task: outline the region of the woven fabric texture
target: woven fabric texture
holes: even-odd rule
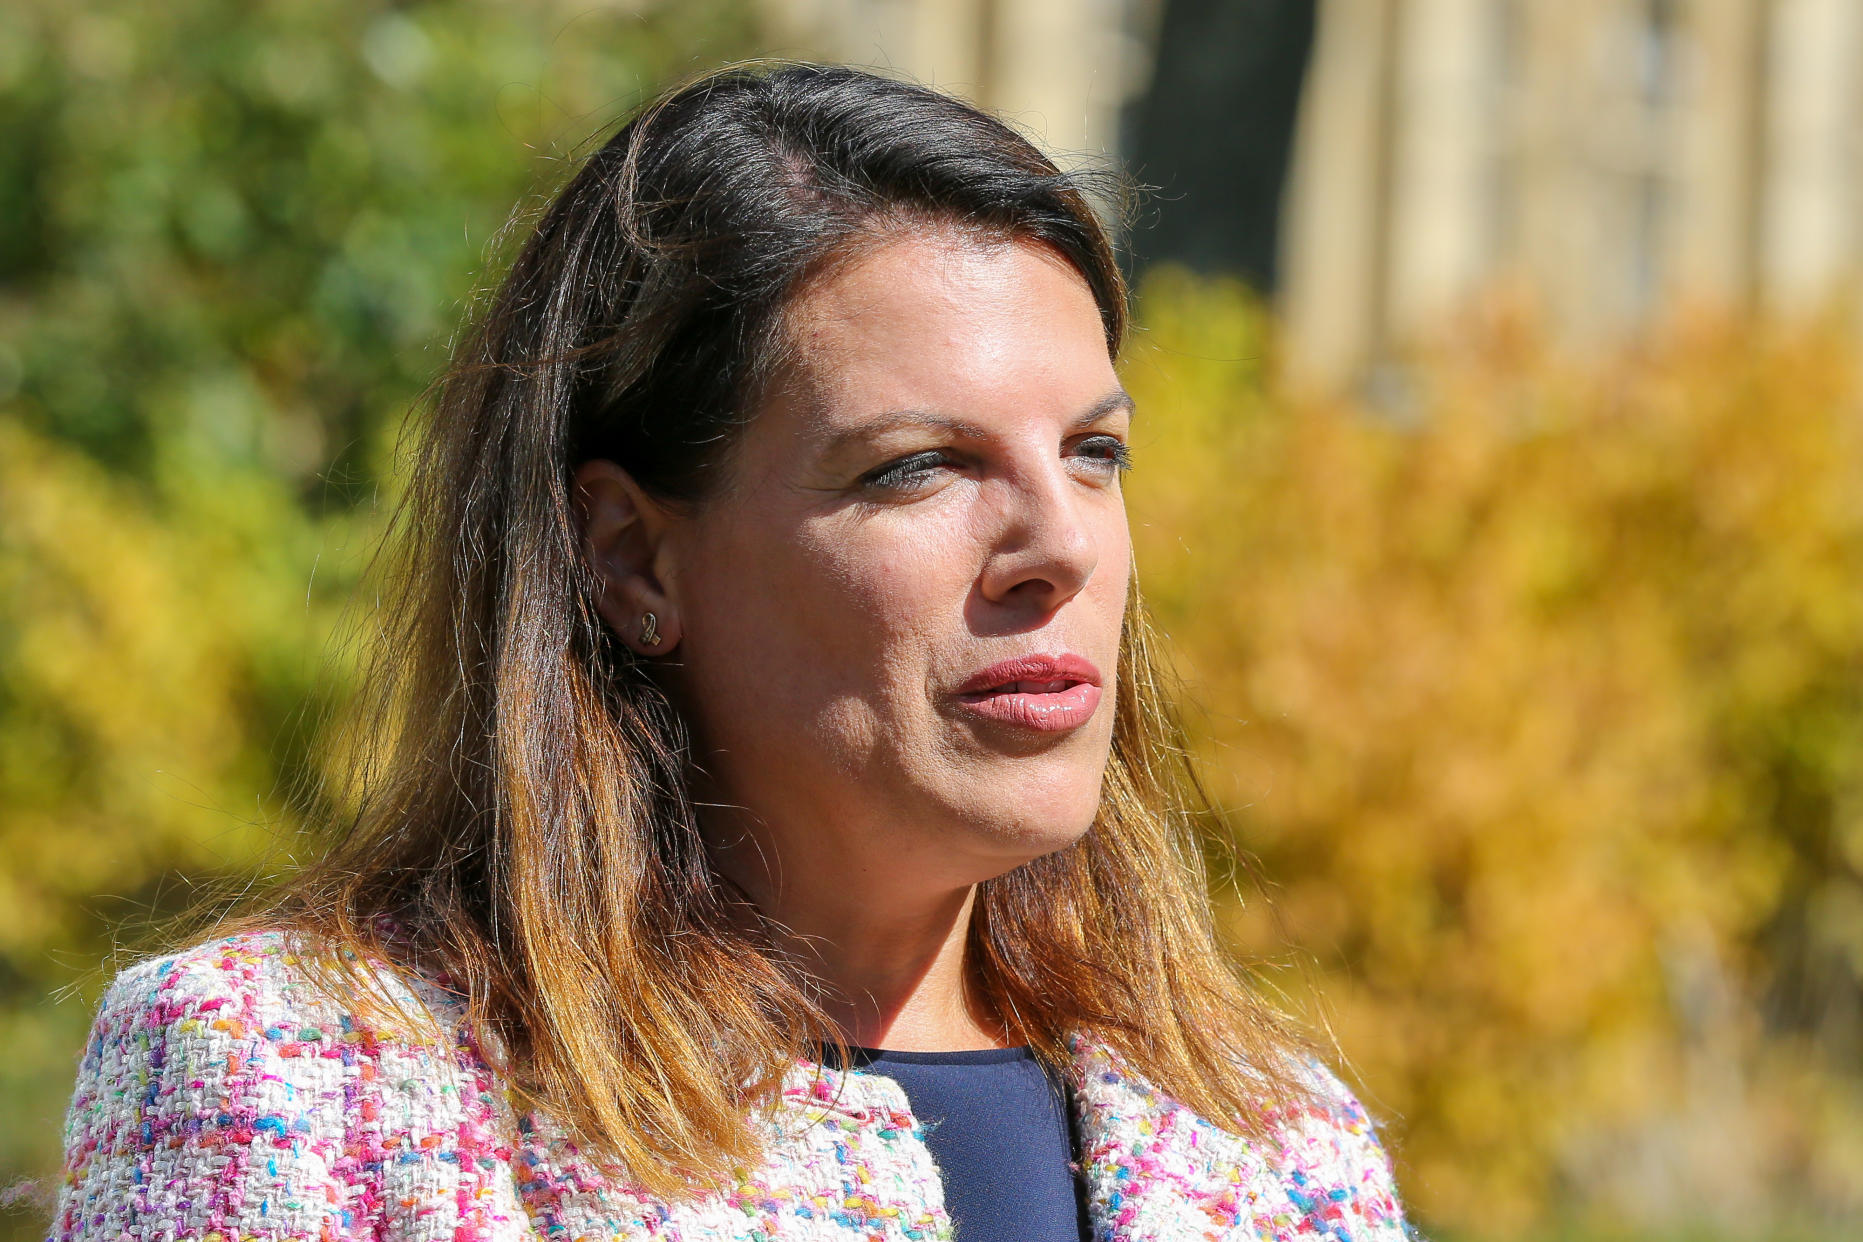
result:
[[[107,992],[81,1063],[66,1126],[66,1166],[52,1242],[473,1242],[743,1239],[764,1242],[870,1242],[951,1238],[938,1171],[898,1083],[882,1075],[800,1062],[788,1074],[781,1106],[769,1118],[769,1160],[703,1200],[669,1206],[606,1178],[545,1115],[518,1110],[465,1031],[457,999],[429,981],[379,972],[398,1006],[432,1021],[434,1037],[386,1034],[317,987],[285,935],[261,931],[222,939],[124,969]],[[1410,1237],[1386,1159],[1363,1108],[1329,1071],[1312,1066],[1326,1104],[1281,1115],[1272,1151],[1229,1135],[1152,1087],[1107,1048],[1077,1034],[1070,1068],[1081,1163],[1097,1240],[1397,1242]]]

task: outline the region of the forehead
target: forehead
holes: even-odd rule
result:
[[[1022,405],[1047,393],[1059,407],[1077,408],[1081,393],[1097,398],[1114,379],[1099,308],[1084,278],[1056,249],[1035,241],[982,239],[946,229],[914,231],[880,242],[807,284],[785,310],[783,329],[789,348],[784,387],[831,420],[908,407],[957,414],[984,412],[1011,392]]]

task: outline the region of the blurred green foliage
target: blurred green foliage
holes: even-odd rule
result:
[[[753,11],[740,0],[585,4],[488,0],[398,4],[350,0],[174,0],[161,4],[16,0],[0,8],[0,1047],[0,1186],[34,1176],[50,1191],[70,1078],[113,939],[195,900],[201,881],[241,877],[290,842],[313,753],[309,723],[347,684],[345,653],[325,648],[381,516],[377,490],[392,483],[393,437],[405,411],[434,372],[515,207],[535,206],[591,138],[663,81],[749,52],[758,41]],[[40,1206],[26,1198],[0,1228],[22,1238],[41,1229]]]
[[[1225,925],[1242,951],[1276,963],[1290,939],[1318,968],[1270,974],[1330,1021],[1393,1146],[1416,1215],[1444,1237],[1765,1237],[1791,1209],[1827,1237],[1863,1222],[1863,407],[1853,336],[1840,325],[1683,324],[1605,359],[1567,358],[1506,312],[1471,320],[1452,345],[1409,360],[1407,386],[1375,409],[1306,399],[1275,383],[1273,328],[1242,290],[1159,272],[1146,282],[1126,377],[1142,408],[1131,501],[1145,589],[1181,653],[1197,741],[1231,832],[1275,883],[1284,932],[1260,908],[1224,899]],[[200,882],[247,875],[289,844],[317,758],[308,722],[346,692],[347,652],[329,643],[393,484],[393,435],[501,246],[512,204],[538,202],[590,134],[668,76],[754,48],[754,15],[738,0],[653,4],[178,0],[161,6],[18,0],[0,12],[0,1034],[0,1181],[52,1176],[70,1075],[115,936],[191,900]],[[6,1232],[33,1235],[42,1218],[27,1201]]]

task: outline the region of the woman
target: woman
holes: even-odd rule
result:
[[[407,506],[395,611],[380,643],[378,745],[352,816],[325,858],[217,940],[124,971],[103,1003],[72,1107],[57,1237],[197,1239],[814,1238],[1399,1238],[1404,1229],[1386,1161],[1358,1104],[1228,967],[1213,940],[1193,825],[1198,806],[1134,592],[1121,486],[1133,409],[1112,368],[1126,323],[1121,277],[1083,188],[1000,122],[941,94],[844,68],[723,70],[660,98],[619,130],[553,201],[435,394]]]

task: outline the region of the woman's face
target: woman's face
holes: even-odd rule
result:
[[[892,239],[804,289],[787,309],[794,358],[732,452],[728,486],[689,516],[665,516],[655,563],[677,643],[661,660],[720,800],[749,810],[740,823],[791,867],[955,889],[1075,841],[1094,818],[1112,732],[1116,665],[1130,573],[1130,544],[1120,480],[1132,409],[1108,359],[1098,307],[1080,274],[1055,252],[1032,242],[986,243],[940,230]],[[638,633],[638,611],[618,615],[623,634]]]

